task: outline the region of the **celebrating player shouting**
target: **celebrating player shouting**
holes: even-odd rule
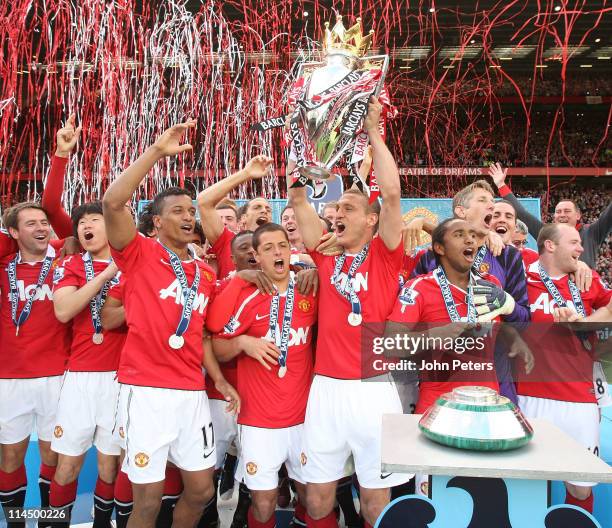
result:
[[[303,295],[298,292],[294,278],[289,271],[291,248],[286,231],[280,225],[269,223],[258,228],[253,235],[253,247],[262,270],[275,286],[274,295],[261,294],[257,288],[237,277],[231,280],[243,282],[244,287],[234,302],[234,312],[220,337],[225,339],[240,336],[224,343],[224,339],[215,339],[215,352],[222,361],[238,357],[238,385],[244,401],[239,418],[241,447],[241,463],[240,472],[252,494],[252,504],[248,520],[249,528],[275,527],[274,513],[277,501],[278,471],[285,462],[290,477],[295,481],[301,505],[305,502],[305,483],[302,473],[302,447],[303,425],[312,374],[312,336],[317,314],[317,299],[311,295]],[[217,300],[224,311],[226,301],[222,293]]]
[[[125,338],[125,332],[118,330],[102,332],[101,310],[118,269],[111,259],[100,201],[77,206],[72,215],[74,232],[86,253],[67,257],[55,271],[53,299],[56,317],[63,322],[72,321],[72,346],[66,374],[62,386],[51,448],[59,454],[57,469],[51,485],[50,506],[57,508],[70,508],[76,499],[77,479],[87,451],[93,443],[98,451],[98,478],[94,495],[95,509],[94,518],[98,526],[109,526],[113,507],[113,483],[116,476],[120,447],[113,441],[112,432],[114,425],[118,385],[115,379],[120,354]]]
[[[175,508],[173,527],[194,527],[214,492],[212,474],[216,459],[212,425],[202,369],[202,363],[220,391],[230,400],[232,410],[239,407],[238,395],[222,376],[210,347],[210,340],[203,338],[205,312],[215,281],[214,274],[207,265],[190,254],[188,246],[192,238],[195,224],[195,208],[188,192],[178,188],[167,189],[154,198],[152,209],[158,240],[138,236],[132,217],[125,206],[149,171],[159,159],[191,150],[191,144],[180,145],[182,136],[196,124],[191,120],[166,130],[108,189],[103,198],[104,217],[113,257],[125,277],[126,313],[128,332],[119,367],[121,422],[125,435],[126,451],[124,466],[133,484],[134,508],[129,521],[129,527],[153,527],[159,509],[167,459],[180,468],[185,490]]]
[[[381,420],[384,413],[403,412],[395,385],[387,381],[361,382],[361,322],[384,322],[392,309],[397,292],[403,249],[401,243],[400,184],[397,167],[377,129],[382,107],[375,98],[371,102],[364,125],[373,147],[374,167],[383,200],[381,208],[376,200],[371,205],[366,195],[354,189],[347,190],[339,200],[335,224],[337,240],[345,252],[339,257],[328,257],[312,251],[321,237],[322,227],[314,209],[308,204],[305,188],[289,188],[289,195],[304,242],[318,268],[320,281],[320,315],[314,379],[309,397],[305,426],[304,476],[308,484],[307,503],[307,525],[313,527],[334,527],[338,525],[333,510],[337,480],[345,476],[345,462],[352,452],[361,489],[361,511],[367,523],[373,525],[390,498],[388,488],[408,481],[407,475],[381,474]]]

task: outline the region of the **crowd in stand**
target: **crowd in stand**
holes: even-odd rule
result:
[[[529,185],[514,183],[513,188],[518,196],[540,197],[542,205],[542,220],[550,223],[555,205],[563,199],[568,199],[576,202],[580,206],[583,223],[588,224],[596,220],[612,198],[612,191],[609,184],[601,184],[596,186],[566,185],[551,188],[547,194],[545,184]],[[597,263],[597,271],[608,284],[612,284],[612,236],[609,236],[601,248]]]

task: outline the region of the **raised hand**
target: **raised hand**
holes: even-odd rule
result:
[[[196,126],[196,121],[192,119],[188,119],[186,122],[177,124],[166,130],[163,133],[156,141],[153,146],[157,150],[160,157],[173,156],[193,149],[192,145],[188,143],[180,144],[185,134]]]
[[[263,155],[258,155],[253,158],[247,163],[243,169],[243,174],[249,179],[261,179],[269,173],[273,163],[273,158]]]
[[[505,180],[507,173],[507,168],[502,168],[501,163],[494,163],[489,167],[488,172],[489,175],[493,180],[498,189],[505,184]]]
[[[420,239],[425,220],[423,217],[416,217],[402,227],[402,236],[404,248],[404,253],[407,255],[412,255],[413,251],[421,244]]]
[[[68,157],[77,144],[82,130],[81,126],[75,128],[76,114],[71,114],[64,127],[57,132],[56,137],[57,142],[55,155],[61,157]]]
[[[378,126],[382,110],[382,105],[379,101],[377,97],[371,96],[369,103],[368,111],[365,119],[363,127],[364,131],[368,132],[374,131],[378,131]]]

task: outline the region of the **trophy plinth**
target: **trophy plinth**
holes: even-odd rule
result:
[[[441,396],[424,414],[419,422],[419,428],[426,437],[441,444],[462,449],[485,451],[504,451],[518,448],[528,443],[533,435],[533,430],[519,409],[508,399],[498,394],[495,390],[480,386],[463,386]]]

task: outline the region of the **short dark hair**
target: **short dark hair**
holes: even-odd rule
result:
[[[449,228],[449,224],[454,221],[459,220],[455,217],[451,217],[444,220],[436,226],[432,233],[431,238],[432,251],[433,251],[436,261],[439,262],[439,254],[435,250],[435,243],[439,244],[444,245],[444,238]]]
[[[284,235],[287,242],[289,242],[288,235],[285,229],[281,225],[273,223],[267,223],[260,226],[254,231],[253,236],[253,248],[257,251],[260,243],[260,239],[263,234],[269,232],[282,232]]]
[[[200,239],[201,244],[204,245],[206,242],[206,238],[202,225],[200,221],[196,221],[195,223],[194,230],[194,234],[196,234]]]
[[[103,215],[102,201],[95,201],[82,204],[76,207],[73,211],[71,217],[73,229],[73,234],[75,238],[79,238],[77,234],[79,221],[86,215],[92,214],[96,214]]]
[[[238,210],[237,215],[237,219],[240,220],[246,213],[248,206],[249,202],[247,200]]]
[[[509,201],[505,199],[502,198],[502,199],[496,201],[495,204],[496,205],[500,203],[508,205],[513,209],[515,215],[516,217],[516,209],[514,205]]]
[[[287,203],[284,208],[283,208],[281,212],[280,216],[281,220],[283,215],[287,209],[291,209],[293,210],[294,208],[291,203]]]
[[[240,238],[247,235],[253,236],[253,231],[249,230],[244,230],[235,234],[231,241],[230,246],[231,252],[233,253],[239,238]]]
[[[537,239],[537,243],[538,253],[541,255],[544,251],[545,241],[550,240],[554,242],[554,243],[558,243],[560,238],[559,224],[555,223],[551,223],[547,224],[544,224],[540,230]]]
[[[186,189],[174,186],[176,187],[170,187],[157,194],[151,203],[151,214],[154,216],[159,215],[163,212],[164,204],[166,198],[172,196],[178,196],[185,195],[193,199],[192,193]]]
[[[580,213],[581,212],[579,207],[577,203],[573,200],[571,199],[567,199],[561,198],[557,203],[555,207],[555,208],[562,202],[567,202],[571,203],[574,207],[576,212]]]
[[[14,205],[5,211],[3,218],[3,222],[7,230],[11,228],[18,229],[18,217],[20,212],[27,209],[34,209],[42,211],[48,217],[46,210],[37,202],[22,202]]]
[[[139,232],[148,237],[154,231],[155,227],[153,221],[152,206],[152,202],[148,202],[144,207],[138,216],[138,224],[137,228]]]

